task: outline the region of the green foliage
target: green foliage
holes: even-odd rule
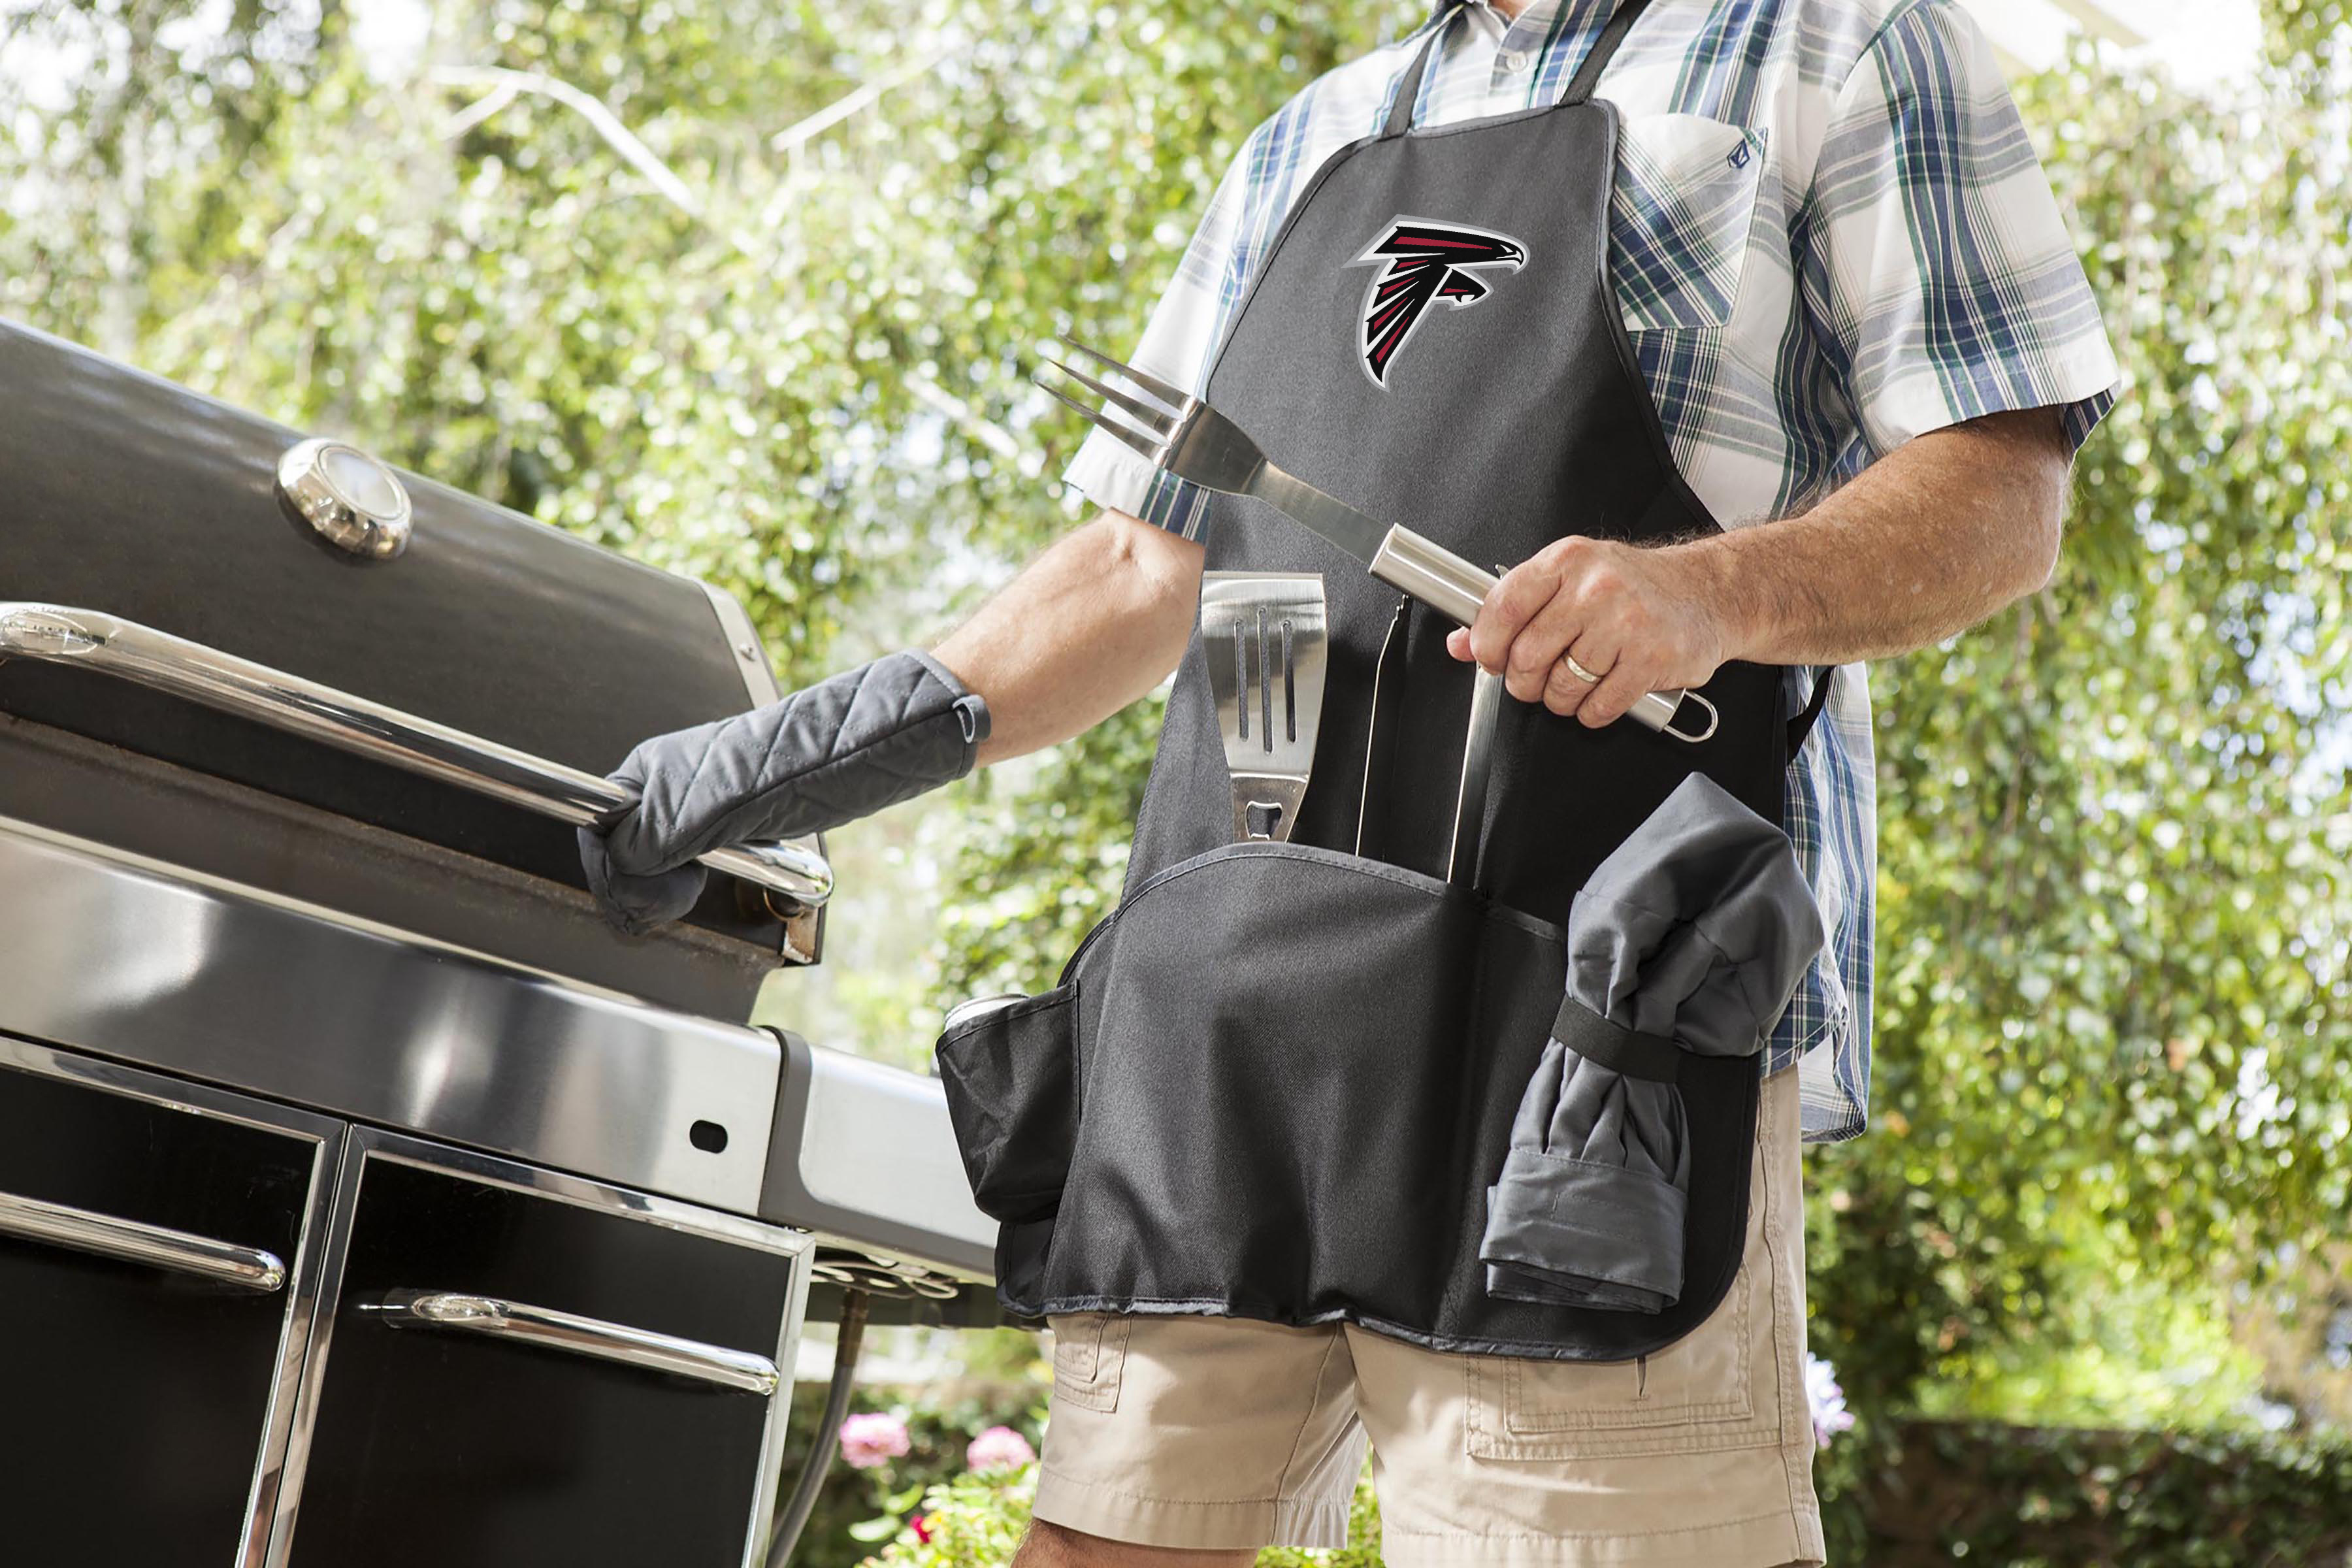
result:
[[[2352,166],[2338,105],[2273,85],[2261,115],[2193,100],[2085,58],[2021,93],[2084,248],[2128,380],[2123,403],[2081,456],[2068,546],[2052,586],[1981,630],[1883,670],[1877,1122],[1869,1137],[1815,1156],[1835,1218],[1815,1230],[1817,1338],[1861,1398],[1907,1402],[1910,1389],[1970,1373],[1993,1345],[2064,1353],[2113,1309],[2103,1281],[2146,1297],[2143,1283],[2219,1312],[2231,1281],[2256,1289],[2340,1229],[2352,1193],[2352,977],[2347,960],[2345,709],[2352,689],[2345,522],[2352,502],[2352,381],[2344,310]]]
[[[1010,1561],[1030,1520],[1037,1481],[1035,1465],[1016,1471],[960,1475],[933,1484],[924,1494],[919,1513],[868,1563],[876,1568],[998,1568]],[[1257,1568],[1380,1568],[1380,1531],[1377,1509],[1368,1470],[1358,1480],[1350,1507],[1349,1543],[1339,1551],[1309,1551],[1270,1547],[1258,1552]]]
[[[890,1406],[907,1422],[909,1452],[873,1469],[856,1469],[836,1459],[820,1489],[794,1559],[801,1568],[849,1568],[871,1552],[875,1543],[896,1536],[936,1486],[975,1480],[965,1475],[967,1446],[982,1431],[995,1425],[1012,1426],[1035,1447],[1041,1436],[1044,1409],[1032,1392],[1014,1385],[970,1389],[942,1401],[929,1394]],[[796,1478],[818,1431],[827,1389],[810,1383],[794,1386],[782,1473],[790,1480]],[[1006,1333],[1027,1347],[1034,1362],[1034,1335]],[[999,1478],[977,1478],[977,1485],[992,1486]],[[875,1408],[861,1397],[857,1407]]]
[[[1866,1562],[1874,1568],[1927,1568],[1962,1559],[1984,1568],[2072,1568],[2077,1564],[2131,1564],[2135,1568],[2322,1568],[2352,1551],[2352,1443],[2254,1436],[2231,1436],[2020,1427],[1998,1423],[1951,1424],[1920,1421],[1905,1426],[1895,1462],[1880,1468],[1861,1499],[1866,1527],[1850,1545],[1831,1542],[1831,1561]]]
[[[982,1568],[1009,1563],[1029,1524],[1035,1489],[1037,1467],[1034,1464],[1011,1472],[966,1473],[935,1483],[923,1494],[919,1515],[922,1534],[913,1521],[868,1562],[887,1568]]]

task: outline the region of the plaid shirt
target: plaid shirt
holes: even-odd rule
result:
[[[1657,0],[1627,37],[1599,86],[1622,117],[1611,219],[1611,273],[1618,304],[1680,470],[1719,521],[1733,527],[1801,512],[1910,437],[1991,412],[2063,405],[2069,436],[2078,445],[2110,405],[2118,374],[2088,284],[1990,49],[1953,0]],[[1840,666],[1822,720],[1789,770],[1785,822],[1832,934],[1769,1042],[1766,1072],[1799,1064],[1806,1142],[1853,1138],[1867,1123],[1875,858],[1874,768],[1866,668]],[[1213,198],[1130,361],[1195,391],[1290,207],[1320,163],[1381,125],[1398,80],[1433,23],[1314,81],[1247,138]],[[1535,0],[1513,21],[1475,0],[1448,24],[1415,116],[1422,125],[1467,120],[1556,102],[1612,10],[1612,0]],[[1097,503],[1193,536],[1206,497],[1097,434],[1080,449],[1065,479]],[[1815,672],[1800,668],[1790,679],[1793,705]]]

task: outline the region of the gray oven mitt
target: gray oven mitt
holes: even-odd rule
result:
[[[688,910],[699,896],[707,874],[694,858],[717,847],[805,835],[859,818],[965,775],[991,724],[986,703],[928,653],[909,650],[890,654],[749,712],[644,741],[610,777],[641,797],[639,805],[604,829],[581,828],[580,849],[589,885],[614,925],[635,935]]]
[[[1607,858],[1573,899],[1568,933],[1567,1003],[1519,1107],[1501,1180],[1490,1189],[1482,1250],[1492,1296],[1654,1313],[1680,1299],[1690,1154],[1682,1090],[1673,1082],[1618,1070],[1584,1052],[1670,1079],[1675,1057],[1662,1044],[1706,1056],[1745,1056],[1759,1050],[1824,942],[1822,921],[1785,835],[1706,777],[1694,773]]]

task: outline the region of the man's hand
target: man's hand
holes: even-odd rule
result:
[[[1686,554],[1572,535],[1551,544],[1510,571],[1489,594],[1474,626],[1451,632],[1447,646],[1456,658],[1472,657],[1486,669],[1501,673],[1509,694],[1597,728],[1617,720],[1646,691],[1702,685],[1728,657],[1732,637],[1706,574],[1694,572]],[[1597,680],[1576,674],[1577,665]]]
[[[2055,563],[2071,452],[2055,408],[1991,415],[1920,436],[1886,456],[1807,514],[1654,549],[1570,536],[1510,571],[1488,595],[1473,626],[1449,634],[1449,651],[1504,678],[1507,691],[1596,728],[1617,720],[1644,691],[1699,686],[1729,659],[1827,666],[1893,656],[1951,637],[2045,583]]]

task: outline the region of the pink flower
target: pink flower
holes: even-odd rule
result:
[[[919,1543],[929,1543],[933,1538],[934,1531],[929,1514],[920,1514],[914,1517],[911,1522],[911,1529]]]
[[[876,1468],[909,1452],[909,1436],[905,1421],[898,1415],[884,1413],[865,1413],[848,1416],[840,1427],[840,1447],[843,1459],[853,1468],[863,1469]]]
[[[1831,1364],[1807,1352],[1805,1366],[1805,1379],[1818,1447],[1828,1447],[1834,1435],[1846,1431],[1854,1425],[1854,1417],[1846,1406],[1843,1394]]]
[[[975,1471],[1017,1468],[1034,1461],[1037,1456],[1024,1437],[1011,1427],[1000,1425],[990,1427],[973,1438],[967,1450],[967,1467]]]

